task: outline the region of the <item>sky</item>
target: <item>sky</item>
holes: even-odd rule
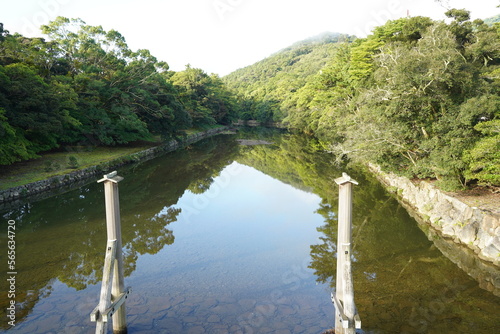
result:
[[[107,31],[113,29],[121,33],[132,50],[147,49],[159,60],[168,62],[171,70],[182,71],[187,64],[205,71],[223,76],[235,70],[252,64],[296,42],[327,31],[344,33],[364,37],[376,26],[384,24],[387,20],[410,16],[427,16],[437,20],[444,20],[445,7],[454,8],[464,8],[470,11],[472,18],[487,18],[500,13],[500,0],[443,0],[444,6],[433,0],[225,0],[36,0],[9,1],[0,5],[0,21],[10,33],[17,32],[28,37],[42,37],[39,27],[53,20],[58,16],[81,19],[90,25],[101,26]]]

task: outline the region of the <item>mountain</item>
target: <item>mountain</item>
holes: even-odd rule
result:
[[[492,24],[496,23],[500,22],[500,14],[497,15],[486,19],[485,18],[484,22],[489,25],[494,25]]]
[[[337,33],[326,32],[295,43],[254,64],[233,72],[223,78],[228,87],[237,93],[244,102],[240,114],[241,119],[256,119],[262,121],[269,121],[281,119],[286,112],[286,101],[292,99],[293,94],[307,83],[308,78],[318,73],[332,57],[339,42],[352,41],[354,37]]]

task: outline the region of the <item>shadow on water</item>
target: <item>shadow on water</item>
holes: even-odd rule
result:
[[[334,168],[332,156],[322,151],[321,145],[312,139],[277,131],[252,129],[235,135],[214,137],[150,161],[120,170],[125,179],[120,185],[120,196],[125,274],[133,283],[134,292],[127,303],[130,314],[131,332],[153,332],[163,329],[178,333],[198,329],[200,333],[215,331],[254,333],[280,328],[295,333],[317,333],[333,326],[333,307],[329,300],[329,290],[335,286],[337,213],[338,189],[334,181],[344,170],[361,183],[354,190],[353,266],[355,298],[365,333],[489,333],[498,331],[500,320],[499,298],[479,287],[478,283],[442,254],[454,256],[453,250],[431,242],[415,221],[380,185],[370,174],[359,168]],[[34,332],[58,331],[59,322],[76,333],[91,333],[93,328],[87,317],[96,302],[102,274],[106,235],[103,186],[94,182],[71,192],[1,212],[2,227],[9,218],[16,221],[17,323]],[[285,244],[289,230],[286,204],[276,203],[271,221],[278,226],[281,219],[287,228],[267,232],[270,224],[253,222],[255,212],[233,212],[223,202],[219,208],[220,215],[211,217],[207,212],[200,224],[186,222],[192,207],[184,205],[186,197],[194,200],[213,195],[214,185],[222,184],[223,172],[236,162],[269,184],[275,182],[287,185],[279,191],[295,188],[305,201],[288,204],[299,206],[317,197],[317,206],[307,219],[318,221],[317,225],[304,227],[318,230],[307,237],[313,240],[298,266],[284,256],[294,248]],[[6,284],[2,279],[0,302],[0,318],[5,319],[8,302]],[[236,138],[266,140],[270,145],[240,146]],[[263,230],[254,231],[242,224],[246,219]],[[270,259],[286,262],[284,271]],[[264,268],[263,272],[246,272],[253,266]],[[48,316],[49,305],[61,308]],[[6,263],[6,252],[0,252],[0,263]],[[227,187],[211,204],[223,199]],[[6,245],[6,234],[0,234],[1,245]],[[483,274],[474,267],[477,280]],[[240,189],[242,199],[249,189]],[[290,239],[300,244],[300,235]],[[1,328],[7,330],[6,322],[2,321]],[[183,242],[174,240],[181,234]],[[465,263],[478,267],[472,260]],[[80,304],[65,312],[72,304]],[[272,177],[267,179],[256,171]],[[207,289],[217,283],[217,289]],[[177,255],[180,260],[170,260]]]

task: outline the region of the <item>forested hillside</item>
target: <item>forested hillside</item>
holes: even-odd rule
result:
[[[493,17],[486,19],[483,21],[487,24],[492,25],[496,23],[500,22],[500,14],[498,15],[497,15]]]
[[[99,26],[89,26],[80,20],[60,17],[41,29],[48,39],[28,38],[17,34],[11,35],[0,23],[0,165],[33,158],[39,153],[66,145],[111,145],[124,144],[140,140],[152,140],[155,135],[166,139],[178,135],[179,131],[193,126],[202,127],[218,123],[228,124],[236,106],[236,100],[216,75],[208,75],[201,70],[188,67],[182,72],[169,71],[167,63],[158,60],[147,50],[130,51],[123,36],[115,30],[105,31]]]
[[[276,120],[281,120],[287,115],[289,108],[296,104],[296,92],[306,84],[309,77],[317,73],[334,55],[339,42],[348,42],[354,37],[331,33],[325,33],[297,43],[276,53],[265,59],[253,65],[235,71],[223,78],[225,83],[238,94],[241,105],[241,111],[239,118],[245,120],[253,119],[265,122]]]
[[[448,23],[424,17],[401,18],[375,28],[369,37],[353,40],[339,38],[338,42],[292,47],[254,65],[238,71],[224,78],[246,104],[242,108],[241,117],[282,121],[290,127],[318,137],[326,148],[339,158],[359,162],[374,162],[390,170],[413,177],[438,179],[444,187],[455,188],[474,182],[487,185],[500,186],[500,24],[488,25],[480,20],[471,21],[467,10],[449,10],[446,14],[450,19]]]

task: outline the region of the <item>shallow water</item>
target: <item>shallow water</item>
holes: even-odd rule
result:
[[[399,204],[384,191],[374,179],[360,170],[334,168],[330,155],[321,152],[317,143],[302,137],[273,132],[265,133],[252,132],[215,137],[142,164],[120,170],[125,179],[119,183],[125,269],[125,285],[134,289],[126,304],[129,333],[320,333],[334,325],[334,310],[330,299],[335,273],[337,187],[333,180],[345,170],[361,183],[354,191],[353,267],[355,298],[365,333],[491,333],[500,330],[500,298],[480,288],[478,283],[445,257]],[[16,221],[16,326],[8,328],[5,311],[10,300],[6,293],[0,295],[2,333],[94,333],[96,324],[90,322],[89,315],[98,302],[106,238],[102,184],[92,183],[76,190],[0,213],[4,231],[9,219]],[[236,138],[267,140],[271,145],[239,146]],[[7,236],[2,234],[1,249],[7,249]],[[0,254],[0,264],[7,261],[5,251]]]

